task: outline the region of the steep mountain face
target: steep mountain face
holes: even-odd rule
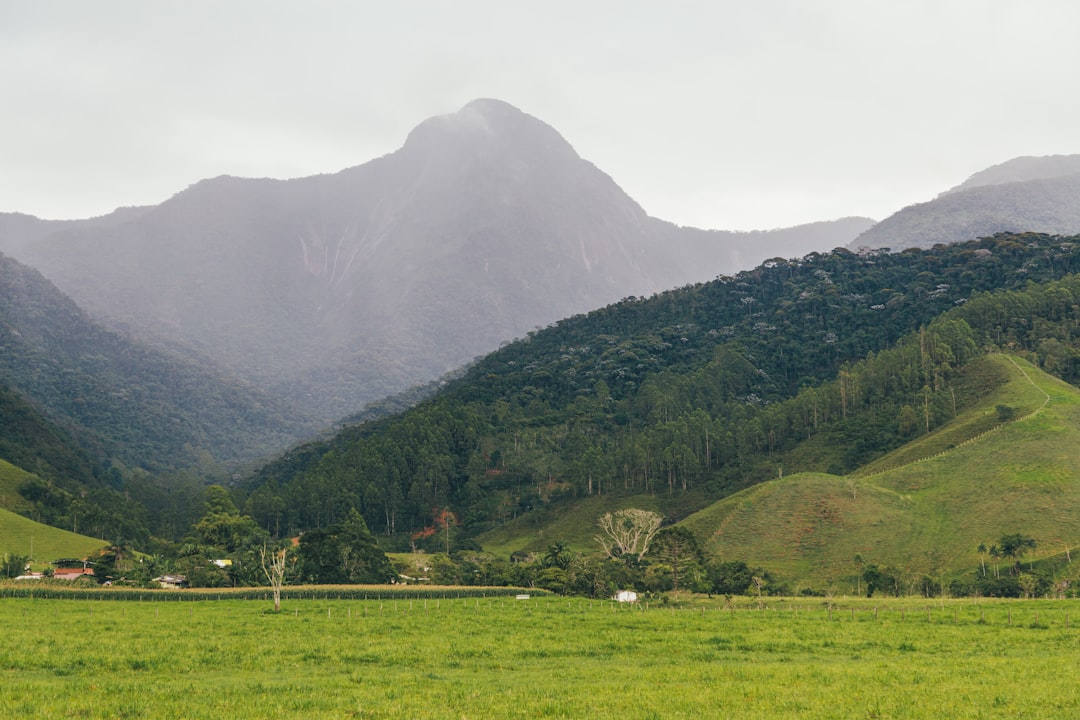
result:
[[[1018,158],[977,173],[960,185],[939,195],[936,199],[907,207],[860,234],[848,247],[855,248],[888,248],[897,251],[912,247],[931,247],[935,244],[960,242],[1001,232],[1037,232],[1055,234],[1074,234],[1080,230],[1080,155],[1063,156]]]
[[[451,115],[432,118],[417,126],[399,151],[339,173],[284,181],[225,177],[200,182],[159,205],[72,224],[0,223],[0,247],[36,267],[93,314],[140,335],[184,345],[298,407],[313,408],[322,421],[331,421],[359,409],[365,402],[433,378],[536,327],[634,295],[642,295],[736,271],[776,255],[796,256],[845,244],[872,223],[862,218],[763,233],[724,233],[681,228],[650,217],[605,174],[581,158],[553,128],[499,100],[477,100]]]
[[[252,459],[280,447],[298,434],[312,431],[314,425],[297,418],[251,387],[226,378],[179,356],[145,347],[99,325],[37,272],[0,254],[0,378],[10,388],[33,401],[65,433],[76,439],[90,458],[155,469],[189,465],[207,455],[218,460]],[[87,469],[62,452],[49,450],[57,441],[19,440],[25,433],[32,439],[47,436],[16,402],[0,403],[0,426],[6,429],[0,457],[49,479],[62,477],[87,482]]]

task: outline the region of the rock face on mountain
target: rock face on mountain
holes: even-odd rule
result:
[[[399,151],[338,173],[290,180],[219,178],[201,181],[156,207],[127,209],[93,220],[59,223],[18,216],[0,220],[0,249],[39,269],[92,314],[140,336],[187,347],[328,422],[357,410],[363,403],[439,375],[534,328],[633,295],[643,295],[747,268],[771,256],[791,257],[845,245],[872,222],[857,218],[779,231],[732,233],[683,228],[652,218],[605,174],[586,161],[551,127],[505,103],[478,99],[455,113],[428,119],[412,131]]]
[[[965,182],[943,193],[933,200],[904,208],[861,234],[850,244],[851,248],[890,248],[893,252],[912,247],[927,248],[939,243],[950,243],[990,236],[999,232],[1021,232],[1030,231],[1055,234],[1076,234],[1080,229],[1080,155],[1057,155],[1044,157],[1022,157],[997,165],[975,174]]]

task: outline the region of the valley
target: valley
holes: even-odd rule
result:
[[[14,215],[0,221],[0,247],[35,266],[2,257],[0,309],[5,507],[33,522],[41,539],[56,528],[106,539],[82,541],[111,579],[143,584],[162,571],[211,587],[261,585],[260,551],[294,545],[293,582],[386,581],[396,574],[440,583],[535,586],[562,593],[607,597],[620,587],[711,592],[756,592],[825,594],[888,576],[892,592],[1018,595],[1070,586],[1074,476],[1075,384],[1080,381],[1078,237],[1025,230],[1034,216],[1002,198],[973,201],[974,194],[1041,195],[1042,208],[1065,223],[1075,157],[1023,158],[989,169],[926,204],[931,214],[911,226],[911,207],[878,224],[854,218],[756,234],[680,228],[651,217],[547,124],[501,101],[481,100],[418,125],[397,152],[338,173],[284,181],[220,177],[198,183],[157,207],[123,209],[103,218],[58,223]],[[615,556],[597,541],[600,516],[632,510],[657,518],[657,548]],[[983,550],[1016,536],[1028,543],[1026,573],[1015,557],[990,579]],[[932,212],[960,221],[993,215],[1005,224],[959,226],[954,237]],[[0,546],[11,557],[25,557],[25,527]],[[865,244],[884,230],[908,238],[891,250]],[[37,544],[36,563],[69,554]],[[929,228],[944,240],[929,247],[920,234]]]

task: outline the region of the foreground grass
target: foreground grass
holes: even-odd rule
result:
[[[257,718],[336,717],[379,718],[693,717],[914,718],[1076,717],[1080,711],[1080,627],[1080,602],[942,603],[854,601],[827,609],[823,602],[773,600],[768,610],[726,607],[723,600],[689,606],[622,607],[606,602],[536,596],[526,602],[507,598],[379,601],[292,601],[276,616],[261,601],[142,602],[6,599],[0,602],[0,705],[8,716],[112,718]]]

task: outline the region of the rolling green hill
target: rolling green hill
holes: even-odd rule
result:
[[[1038,540],[1035,556],[1057,555],[1080,540],[1075,520],[1080,513],[1080,452],[1080,391],[1015,357],[998,355],[986,359],[1007,374],[1009,380],[975,406],[939,430],[905,446],[850,476],[802,473],[763,483],[717,502],[686,519],[683,524],[703,539],[708,550],[722,557],[760,565],[791,581],[819,587],[833,585],[850,593],[861,562],[896,567],[906,578],[955,576],[979,565],[978,546],[1010,533],[1022,533]],[[1001,422],[998,406],[1013,407],[1019,419]]]
[[[39,523],[4,509],[0,509],[0,555],[8,554],[32,557],[35,563],[49,562],[61,558],[84,558],[109,545],[107,541],[85,536]]]

